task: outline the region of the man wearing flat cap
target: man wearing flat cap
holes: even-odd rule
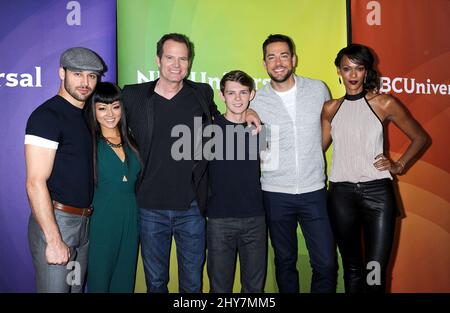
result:
[[[25,138],[26,188],[32,212],[29,219],[28,234],[30,248],[36,273],[36,284],[37,292],[82,292],[87,263],[89,217],[92,213],[91,204],[93,193],[93,170],[91,137],[82,112],[85,102],[94,90],[99,79],[105,70],[104,63],[96,53],[84,47],[75,47],[67,50],[61,55],[59,73],[61,81],[58,94],[51,98],[35,109],[28,119]]]

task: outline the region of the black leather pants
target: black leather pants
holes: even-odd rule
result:
[[[344,182],[334,183],[330,182],[328,205],[329,216],[335,238],[341,254],[344,270],[345,293],[372,292],[385,292],[386,286],[386,270],[390,257],[395,228],[395,220],[398,211],[391,179],[382,179],[360,183],[352,183]]]

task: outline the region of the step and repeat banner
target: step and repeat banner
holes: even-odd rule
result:
[[[298,58],[297,73],[325,81],[334,95],[340,95],[344,92],[339,85],[333,61],[338,50],[346,45],[346,1],[324,0],[317,1],[303,0],[280,0],[275,3],[271,0],[237,0],[217,1],[199,0],[181,1],[136,0],[132,1],[118,0],[118,80],[120,85],[144,82],[158,78],[157,67],[155,61],[157,40],[166,33],[179,32],[188,35],[195,46],[195,57],[189,78],[195,81],[209,83],[216,92],[215,99],[220,109],[224,111],[224,105],[218,96],[219,82],[225,72],[236,69],[243,70],[254,78],[258,89],[268,82],[269,78],[262,64],[262,44],[269,34],[282,33],[290,36],[295,41]],[[299,240],[299,267],[302,292],[309,292],[311,275],[308,255],[302,236]],[[277,292],[272,248],[269,247],[268,270],[265,292]],[[177,267],[175,245],[172,246],[169,291],[174,292],[178,291]],[[136,292],[146,291],[142,264],[140,260],[137,273]],[[239,268],[237,269],[234,290],[240,291]],[[204,291],[210,291],[205,268],[204,279]],[[342,291],[343,287],[340,282],[338,290]]]
[[[430,136],[432,141],[430,147],[406,174],[398,177],[399,193],[405,216],[399,223],[392,273],[392,292],[450,292],[450,162],[449,136],[450,130],[450,42],[448,34],[450,27],[450,0],[382,0],[378,1],[360,0],[351,0],[352,42],[369,45],[377,53],[378,65],[382,78],[381,92],[390,93],[402,102]],[[393,125],[388,128],[390,152],[394,159],[403,153],[409,142],[408,138]]]
[[[209,83],[216,92],[215,99],[222,112],[225,106],[218,98],[219,82],[225,72],[236,69],[244,70],[254,78],[258,89],[270,81],[262,64],[262,43],[269,34],[282,33],[294,38],[298,59],[297,74],[323,80],[334,98],[342,96],[345,91],[338,81],[333,62],[337,52],[347,44],[346,0],[281,0],[275,3],[270,0],[237,0],[219,1],[197,0],[104,0],[88,1],[45,0],[35,1],[18,0],[0,2],[0,115],[2,119],[0,131],[5,144],[0,161],[0,292],[34,292],[34,273],[27,238],[27,222],[30,211],[25,190],[24,134],[27,118],[34,109],[57,92],[59,85],[58,71],[60,54],[69,47],[82,46],[94,49],[105,61],[109,68],[103,80],[117,81],[120,85],[150,81],[159,77],[155,61],[157,40],[165,33],[178,32],[188,35],[195,45],[195,57],[190,76],[191,80]],[[450,5],[449,0],[435,0],[431,3],[425,0],[351,0],[352,41],[369,45],[376,52],[382,77],[382,91],[393,94],[404,104],[432,138],[431,146],[406,175],[399,177],[399,194],[406,217],[399,221],[392,273],[392,292],[410,292],[450,291],[450,256],[449,235],[450,223],[449,162],[450,152],[446,138],[449,131],[450,45],[446,31],[449,27]],[[308,254],[299,228],[299,268],[302,292],[309,292],[311,275]],[[394,127],[389,127],[390,154],[395,158],[403,152],[409,140]],[[272,250],[269,246],[266,292],[277,292]],[[176,253],[172,248],[169,291],[178,292]],[[135,292],[146,292],[142,263],[139,259]],[[234,290],[239,291],[239,271],[237,271]],[[204,291],[210,290],[205,270]],[[337,291],[343,291],[341,272]],[[116,74],[116,50],[118,70]]]
[[[24,0],[0,1],[0,111],[1,121],[0,132],[3,143],[0,161],[0,292],[34,292],[34,271],[28,245],[27,232],[28,217],[30,213],[25,187],[24,139],[26,122],[31,112],[46,100],[57,93],[60,83],[58,72],[60,54],[69,47],[82,46],[90,48],[98,53],[105,61],[109,69],[103,80],[116,80],[116,2],[112,0],[80,0],[76,1],[48,0],[30,1]]]

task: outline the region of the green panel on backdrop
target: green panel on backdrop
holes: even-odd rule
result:
[[[282,33],[290,36],[295,41],[298,60],[297,74],[323,80],[328,86],[333,96],[337,97],[343,94],[343,87],[338,84],[335,68],[333,62],[337,51],[346,44],[346,16],[344,0],[280,0],[276,2],[269,0],[229,0],[225,1],[195,0],[117,0],[118,13],[118,80],[120,86],[156,79],[158,75],[155,61],[156,43],[164,33],[177,32],[187,34],[195,45],[195,57],[190,76],[192,80],[210,83],[217,93],[219,80],[225,72],[235,69],[244,70],[254,78],[258,89],[269,79],[262,65],[262,43],[269,34]],[[306,248],[299,230],[299,268],[302,292],[309,292],[311,272]],[[269,246],[266,292],[277,292],[273,260],[273,251]],[[169,290],[174,293],[178,290],[176,256],[174,247],[172,248]],[[137,274],[136,291],[141,292],[145,291],[145,284],[141,260]],[[215,101],[223,112],[224,105],[216,93]],[[239,291],[239,274],[237,270],[234,290]],[[208,292],[209,286],[205,270],[204,290]],[[338,292],[343,290],[342,278],[339,278]]]

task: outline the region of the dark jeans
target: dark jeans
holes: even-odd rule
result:
[[[205,255],[205,218],[201,215],[198,207],[196,201],[193,201],[189,210],[158,210],[140,209],[139,219],[141,240],[141,252],[143,260],[147,289],[148,292],[168,292],[167,286],[169,279],[169,266],[172,234],[174,236],[176,245],[178,266],[179,290],[180,293],[194,293],[202,291],[202,271]]]
[[[297,270],[297,256],[298,252],[297,233],[297,223],[300,224],[309,254],[312,271],[311,293],[334,293],[336,289],[337,275],[336,249],[328,217],[326,203],[326,189],[300,194],[291,194],[271,192],[264,192],[264,202],[267,214],[270,237],[275,255],[276,279],[280,293],[299,293],[299,274]]]
[[[239,256],[241,279],[241,292],[246,293],[259,293],[263,292],[266,269],[267,250],[266,225],[264,216],[240,218],[208,218],[207,225],[207,267],[210,284],[210,292],[221,293],[231,293],[233,288],[236,260],[236,252]]]
[[[330,183],[329,198],[328,202],[330,218],[335,236],[343,260],[345,289],[346,293],[367,292],[385,292],[386,280],[386,270],[390,257],[395,229],[395,221],[398,211],[391,179],[383,179],[360,183]],[[373,281],[369,284],[369,275],[374,267],[365,268],[367,263],[375,260],[379,265],[379,273],[375,273],[380,278],[378,283]]]

